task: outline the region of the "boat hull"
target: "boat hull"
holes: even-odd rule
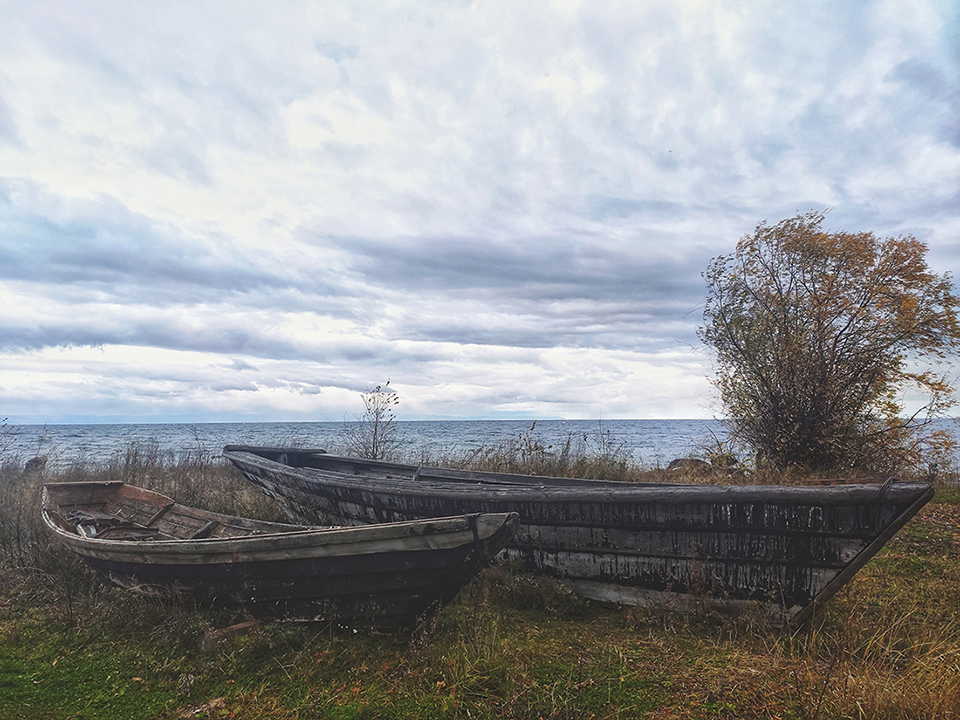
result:
[[[934,494],[924,482],[806,487],[639,484],[530,477],[435,469],[339,458],[318,451],[228,446],[223,453],[255,484],[280,502],[289,516],[303,522],[357,524],[415,519],[470,512],[517,512],[521,528],[506,550],[532,570],[563,578],[586,597],[624,604],[663,604],[681,609],[705,604],[762,606],[775,624],[800,624],[851,578]]]
[[[483,514],[363,527],[323,528],[264,523],[185,508],[169,501],[172,508],[162,511],[168,498],[124,485],[120,490],[128,495],[104,509],[105,485],[116,494],[118,483],[62,483],[45,487],[43,519],[58,540],[116,585],[145,593],[173,596],[201,603],[242,606],[257,617],[303,620],[323,620],[388,627],[408,624],[450,599],[497,554],[518,527],[515,516]],[[142,533],[151,506],[130,500],[159,497],[153,513],[163,512],[163,533],[149,539],[113,539],[82,536],[68,518],[85,512],[136,522],[132,533]],[[221,523],[220,537],[189,539],[212,522]],[[175,531],[188,537],[172,537]]]

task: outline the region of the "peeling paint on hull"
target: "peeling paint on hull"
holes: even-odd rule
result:
[[[665,604],[679,607],[699,605],[706,598],[726,605],[762,604],[775,624],[801,624],[845,583],[933,496],[933,488],[924,482],[807,487],[640,484],[496,474],[410,466],[336,457],[317,450],[227,446],[223,453],[252,482],[280,502],[289,516],[301,522],[359,524],[416,519],[475,512],[517,512],[521,526],[506,552],[522,559],[529,569],[562,578],[587,597],[625,604]]]

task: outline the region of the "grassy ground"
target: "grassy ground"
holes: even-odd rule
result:
[[[53,720],[110,718],[542,718],[960,718],[960,494],[945,488],[829,605],[817,622],[794,634],[773,631],[748,614],[733,619],[705,612],[687,617],[660,611],[603,607],[572,595],[564,586],[503,567],[488,568],[450,605],[415,631],[394,635],[370,635],[317,624],[270,624],[205,652],[198,645],[206,633],[247,619],[233,612],[191,609],[106,587],[80,563],[49,544],[36,519],[41,482],[104,475],[164,490],[189,503],[265,517],[276,510],[229,468],[193,456],[162,462],[147,449],[134,447],[105,466],[26,476],[18,463],[0,467],[0,717]]]

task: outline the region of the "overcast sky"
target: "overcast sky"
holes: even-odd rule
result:
[[[60,2],[3,0],[0,4],[0,416],[23,422],[122,420],[338,420],[361,411],[359,392],[389,379],[400,395],[399,418],[686,418],[715,416],[709,353],[698,347],[706,265],[758,224],[829,207],[826,228],[913,235],[927,243],[937,272],[960,271],[960,12],[954,0],[869,1],[459,2]]]

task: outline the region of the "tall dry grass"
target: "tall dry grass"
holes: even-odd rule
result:
[[[843,476],[814,476],[799,469],[775,470],[744,460],[748,455],[743,449],[715,436],[703,440],[687,458],[677,458],[676,466],[649,465],[635,460],[626,446],[600,424],[594,433],[571,433],[559,441],[548,441],[540,435],[534,421],[529,430],[506,438],[498,443],[465,452],[430,453],[426,451],[410,452],[404,457],[398,456],[396,460],[420,465],[554,477],[587,478],[633,482],[697,484],[774,484],[783,485],[832,484],[850,482],[884,482],[889,477],[853,471]],[[937,453],[929,463],[921,464],[897,476],[901,481],[922,481],[946,488],[955,487],[960,481],[960,454],[945,451]]]
[[[461,453],[449,453],[438,455],[414,454],[406,461],[418,464],[507,473],[537,475],[553,477],[573,477],[630,481],[639,479],[650,470],[632,459],[628,449],[599,424],[595,433],[570,433],[558,442],[547,441],[538,434],[535,421],[529,430],[507,438],[496,444]]]
[[[5,646],[38,658],[22,661],[25,687],[40,677],[42,691],[73,682],[76,703],[36,716],[52,718],[139,716],[129,693],[125,705],[90,680],[90,672],[116,655],[155,674],[154,692],[167,692],[165,709],[144,715],[159,718],[230,716],[296,719],[312,717],[565,718],[751,718],[805,720],[852,718],[960,718],[960,495],[948,485],[810,625],[790,635],[772,631],[749,613],[731,618],[704,610],[689,616],[653,609],[603,607],[575,596],[564,584],[499,565],[483,573],[446,609],[409,635],[363,635],[330,626],[268,626],[254,636],[202,656],[195,643],[205,632],[244,619],[227,611],[194,608],[110,588],[70,554],[51,544],[38,519],[43,482],[100,479],[119,480],[155,489],[190,505],[272,519],[278,509],[233,470],[196,447],[175,456],[152,444],[131,445],[101,463],[87,462],[26,473],[23,458],[0,457],[0,666]],[[561,475],[578,472],[595,477],[622,466],[616,452],[598,453],[590,444],[551,447],[520,437],[472,459],[488,469]],[[621,479],[676,479],[661,469],[631,469]],[[16,679],[8,673],[0,685],[0,708],[26,712],[27,705],[5,705],[4,694]],[[55,674],[77,657],[77,674]],[[147,671],[130,670],[144,681]]]

